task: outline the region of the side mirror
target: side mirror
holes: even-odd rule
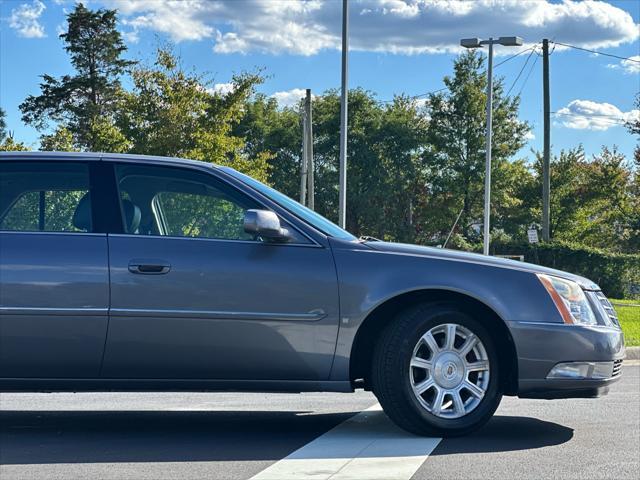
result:
[[[289,231],[281,226],[278,216],[274,212],[267,210],[250,209],[245,212],[243,225],[245,232],[255,236],[262,237],[263,239],[280,242],[287,242],[290,238]]]

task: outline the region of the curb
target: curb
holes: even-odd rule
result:
[[[640,360],[640,347],[627,347],[626,350],[626,360]]]

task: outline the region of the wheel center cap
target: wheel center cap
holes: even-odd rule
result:
[[[456,371],[456,366],[452,363],[448,363],[445,372],[444,371],[445,378],[450,379],[455,375]]]
[[[443,352],[436,357],[433,362],[434,366],[433,375],[435,382],[440,386],[447,389],[451,389],[456,387],[463,381],[465,372],[464,368],[464,364],[460,356],[453,352]]]

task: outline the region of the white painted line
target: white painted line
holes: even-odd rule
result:
[[[377,404],[347,420],[254,476],[251,480],[291,480],[295,479],[332,480],[362,479],[409,480],[440,442],[441,438],[418,437],[408,433],[395,426],[382,411],[380,405]]]

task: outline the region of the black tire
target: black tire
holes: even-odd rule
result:
[[[478,321],[452,304],[446,303],[425,303],[400,312],[383,331],[379,339],[374,352],[371,372],[373,391],[385,412],[393,422],[405,430],[418,435],[451,437],[465,435],[479,428],[491,418],[498,406],[502,397],[498,357],[494,342],[485,327]],[[477,407],[462,417],[456,418],[442,418],[431,413],[421,404],[413,390],[409,373],[409,367],[414,348],[422,336],[432,328],[445,323],[455,323],[463,326],[477,336],[483,344],[489,360],[490,368],[489,382],[485,393]]]

